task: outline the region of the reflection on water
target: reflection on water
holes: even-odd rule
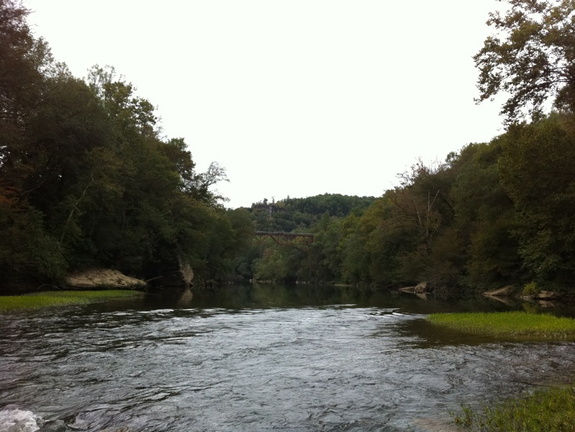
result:
[[[231,286],[219,293],[196,293],[191,297],[168,302],[154,296],[139,302],[124,301],[48,311],[24,312],[0,316],[0,400],[24,407],[47,420],[59,420],[67,430],[102,431],[312,431],[325,430],[368,431],[422,431],[447,421],[462,403],[479,403],[530,389],[533,384],[563,379],[575,364],[575,345],[571,343],[544,344],[501,343],[440,332],[426,325],[425,314],[438,311],[503,309],[500,304],[484,301],[453,304],[419,300],[413,296],[387,293],[361,293],[348,288],[329,287]]]
[[[489,311],[501,311],[515,309],[521,309],[521,304],[506,305],[483,297],[476,297],[463,300],[447,302],[433,299],[422,300],[413,295],[390,291],[363,290],[345,286],[327,286],[305,285],[290,286],[282,285],[254,284],[256,285],[233,285],[211,292],[196,292],[193,302],[194,307],[223,307],[231,309],[282,307],[322,306],[336,304],[345,304],[370,307],[392,307],[401,308],[407,312],[425,314],[438,312]]]

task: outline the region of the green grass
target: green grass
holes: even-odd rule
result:
[[[143,293],[133,290],[103,290],[99,291],[62,291],[44,292],[24,295],[8,296],[0,296],[0,312],[24,309],[83,304],[96,301],[101,301],[113,298],[120,298],[141,296]]]
[[[449,313],[433,314],[428,317],[429,322],[436,325],[467,333],[500,337],[544,339],[570,338],[575,336],[575,319],[567,318],[562,318],[544,314],[536,314],[516,311],[514,312],[480,313]]]
[[[455,418],[455,422],[471,431],[488,432],[571,432],[575,431],[575,388],[554,388],[537,391],[526,397],[517,399],[512,399],[501,402],[492,407],[485,407],[476,411],[467,407],[463,407],[463,413]]]
[[[483,432],[575,432],[575,388],[551,388],[535,392],[526,397],[507,400],[475,410],[464,406],[461,414],[455,418],[455,422],[469,430]],[[428,321],[434,325],[470,334],[527,340],[575,339],[575,319],[557,317],[550,315],[516,311],[514,312],[482,313],[451,313],[433,314],[428,317]]]

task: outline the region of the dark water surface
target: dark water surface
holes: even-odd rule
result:
[[[416,431],[433,430],[438,421],[449,422],[462,404],[474,405],[517,394],[540,385],[569,379],[575,365],[575,344],[569,342],[547,343],[516,343],[466,337],[437,331],[426,324],[425,315],[434,311],[505,310],[508,306],[478,301],[453,304],[421,300],[414,296],[385,293],[358,295],[346,288],[250,286],[230,287],[220,294],[199,294],[178,304],[152,299],[134,302],[121,301],[94,305],[0,315],[0,407],[13,402],[49,420],[60,420],[68,430],[95,431]]]

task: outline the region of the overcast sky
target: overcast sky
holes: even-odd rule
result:
[[[32,13],[28,19],[36,35],[46,38],[57,60],[65,62],[75,76],[84,77],[91,65],[110,65],[156,107],[166,138],[184,137],[201,172],[214,160],[226,169],[230,182],[218,185],[217,189],[230,200],[226,205],[233,208],[264,200],[304,197],[325,193],[379,196],[399,183],[396,177],[420,159],[427,164],[443,161],[448,153],[472,142],[485,142],[502,133],[499,103],[475,104],[477,72],[472,59],[491,30],[485,24],[488,13],[501,5],[495,0],[423,0],[401,1],[379,0],[131,0],[23,0]]]

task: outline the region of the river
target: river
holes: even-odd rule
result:
[[[261,286],[228,288],[217,294],[195,293],[193,298],[177,303],[153,298],[4,314],[0,316],[0,408],[9,403],[17,405],[59,425],[59,431],[155,432],[224,431],[446,431],[462,404],[477,406],[570,377],[575,368],[575,344],[568,342],[546,343],[521,343],[463,336],[431,328],[425,321],[426,314],[438,311],[473,310],[505,310],[510,307],[494,302],[476,300],[460,303],[443,303],[395,293],[358,294],[347,288],[300,286],[299,287]]]

